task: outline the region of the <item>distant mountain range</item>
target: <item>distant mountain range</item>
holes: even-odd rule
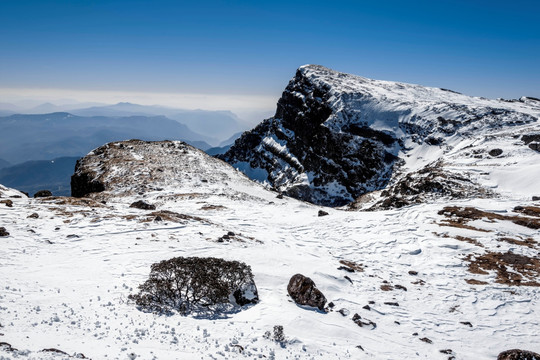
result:
[[[241,124],[241,120],[233,113],[229,111],[189,110],[172,108],[154,105],[154,106],[141,105],[127,102],[123,102],[112,105],[107,105],[96,103],[83,103],[75,104],[57,105],[50,103],[45,103],[31,107],[23,107],[8,103],[0,103],[0,116],[7,116],[17,114],[30,114],[34,115],[61,112],[67,112],[74,115],[86,117],[104,116],[106,117],[153,116],[164,116],[187,126],[196,133],[202,134],[207,137],[205,141],[209,142],[213,146],[217,146],[219,143],[239,132],[246,130]]]
[[[49,190],[56,196],[70,196],[70,177],[74,170],[75,164],[79,157],[63,157],[52,160],[31,161],[13,166],[0,169],[0,183],[27,193],[31,196],[39,190]]]
[[[214,142],[214,139],[194,132],[185,125],[162,116],[140,116],[118,117],[95,116],[89,117],[78,116],[68,113],[52,113],[39,115],[22,115],[18,114],[0,118],[0,157],[6,161],[15,164],[32,160],[48,160],[60,157],[70,156],[83,156],[94,148],[108,142],[137,138],[147,140],[161,140],[165,139],[185,141],[204,150],[212,147],[206,142]]]

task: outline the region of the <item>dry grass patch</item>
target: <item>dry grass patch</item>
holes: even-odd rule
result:
[[[474,220],[479,220],[481,219],[493,222],[498,221],[510,221],[518,225],[533,229],[540,229],[540,218],[511,215],[503,215],[496,213],[484,211],[473,207],[463,207],[449,206],[438,212],[439,215],[443,215],[448,218],[444,220],[440,225],[453,226],[464,228],[471,228],[467,223]],[[486,232],[486,230],[474,228],[474,230]]]
[[[357,272],[363,272],[364,270],[364,268],[362,264],[347,260],[340,260],[339,263]]]
[[[493,270],[497,275],[496,282],[502,284],[520,286],[540,286],[538,280],[540,277],[540,260],[535,257],[530,257],[509,252],[503,253],[489,251],[481,255],[476,255],[470,254],[464,259],[469,261],[469,273],[487,275]]]

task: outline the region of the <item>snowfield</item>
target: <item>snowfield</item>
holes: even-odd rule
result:
[[[473,207],[497,214],[523,216],[512,210],[517,206],[534,206],[531,200],[505,198],[440,201],[393,210],[369,212],[324,208],[330,215],[318,217],[321,207],[285,197],[277,199],[276,194],[249,180],[231,167],[189,147],[175,162],[192,181],[166,177],[158,180],[163,188],[138,194],[127,191],[92,195],[96,200],[57,197],[30,199],[13,190],[1,188],[1,199],[11,199],[12,208],[0,203],[0,222],[11,235],[1,238],[0,342],[0,358],[56,359],[81,356],[93,359],[234,359],[242,358],[309,359],[393,359],[414,358],[437,359],[494,359],[499,352],[513,347],[539,351],[540,341],[537,334],[540,305],[539,286],[513,286],[497,283],[495,271],[485,275],[468,272],[467,255],[509,251],[537,258],[540,240],[539,231],[504,220],[476,219],[466,224],[471,228],[446,226],[447,215],[438,213],[447,206]],[[178,256],[210,256],[245,262],[252,267],[261,302],[226,318],[199,318],[177,315],[170,316],[141,312],[127,299],[147,277],[152,263]],[[287,293],[287,282],[296,272],[311,277],[334,307],[327,313],[294,304]],[[154,211],[129,208],[130,203],[142,199],[157,206],[157,212],[165,210],[184,215],[156,221]],[[276,325],[282,325],[286,341],[280,343],[263,336]],[[137,176],[129,177],[115,169],[124,182],[118,186],[138,185]],[[530,239],[531,248],[499,240],[504,238]],[[359,326],[351,320],[355,314],[377,326]],[[358,271],[347,272],[339,261],[352,262]],[[217,242],[227,232],[235,232],[230,241]],[[139,147],[133,146],[128,155],[136,160]],[[52,347],[68,354],[41,351]],[[467,283],[471,279],[487,283],[479,286]],[[473,238],[479,246],[457,238]],[[149,157],[153,147],[145,147],[145,157]],[[154,155],[168,162],[159,151]]]

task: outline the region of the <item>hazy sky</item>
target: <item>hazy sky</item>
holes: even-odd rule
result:
[[[257,109],[272,108],[298,66],[308,63],[320,64],[337,70],[376,79],[393,80],[447,88],[475,96],[515,98],[524,95],[540,97],[540,1],[445,1],[256,1],[139,1],[135,0],[115,1],[86,0],[52,1],[0,0],[0,102],[14,98],[8,94],[55,96],[89,101],[130,100],[136,93],[140,103],[178,104],[183,107],[216,108],[241,107]]]

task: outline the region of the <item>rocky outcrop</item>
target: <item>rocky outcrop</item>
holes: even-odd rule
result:
[[[540,354],[530,351],[515,349],[511,349],[513,350],[508,350],[500,353],[497,358],[497,360],[540,360]]]
[[[338,72],[316,65],[307,65],[299,68],[279,99],[274,117],[265,120],[253,129],[243,134],[225,154],[218,156],[256,180],[269,183],[280,193],[317,204],[329,206],[344,205],[371,191],[384,189],[391,183],[413,149],[423,146],[429,146],[436,150],[449,148],[448,139],[471,137],[486,129],[523,126],[536,122],[540,114],[540,104],[528,98],[513,101],[491,100],[466,96],[449,90],[385,81],[378,81]],[[527,135],[524,141],[536,139]]]
[[[290,280],[287,288],[288,292],[291,297],[297,304],[311,306],[323,311],[327,300],[320,290],[316,286],[312,279],[306,277],[301,274],[295,274]]]
[[[96,149],[77,161],[74,173],[71,178],[71,191],[73,197],[89,197],[102,201],[107,201],[111,196],[115,197],[132,196],[148,202],[147,194],[160,192],[167,188],[179,189],[184,188],[196,189],[197,192],[216,192],[209,189],[213,186],[217,186],[225,192],[233,193],[235,184],[240,185],[251,182],[245,175],[233,169],[229,164],[208,155],[202,151],[180,141],[151,141],[129,140],[110,143],[104,145]],[[226,182],[231,186],[223,186]]]
[[[53,196],[52,195],[51,191],[47,190],[39,190],[41,191],[37,191],[34,195],[34,198],[47,197]]]
[[[156,209],[155,205],[148,203],[142,200],[138,200],[140,201],[133,202],[130,206],[132,208],[136,208],[144,210],[154,210]]]

